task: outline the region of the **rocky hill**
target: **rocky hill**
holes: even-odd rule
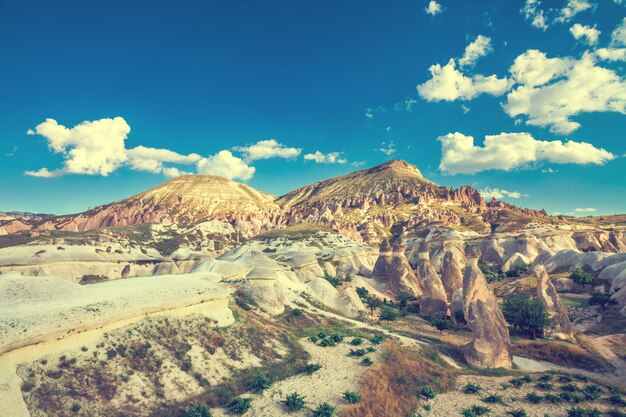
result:
[[[418,168],[404,161],[394,160],[377,166],[301,187],[278,198],[240,183],[214,176],[185,175],[127,199],[101,206],[79,214],[53,217],[16,218],[0,220],[0,234],[46,234],[52,231],[79,231],[144,224],[187,225],[202,221],[216,221],[238,237],[249,238],[269,230],[302,223],[312,223],[327,227],[355,240],[376,244],[402,230],[408,232],[408,237],[423,238],[430,234],[430,240],[440,236],[443,241],[452,235],[465,238],[515,232],[541,227],[592,230],[611,227],[569,218],[549,216],[543,211],[522,208],[497,200],[485,201],[476,189],[465,185],[457,189],[440,186],[424,178]]]

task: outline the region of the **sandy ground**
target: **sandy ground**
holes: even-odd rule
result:
[[[282,415],[301,416],[310,415],[311,410],[321,403],[326,402],[338,408],[346,403],[342,398],[342,393],[346,391],[358,391],[360,379],[369,368],[360,364],[360,358],[346,356],[352,347],[347,343],[348,338],[343,342],[334,347],[320,347],[305,339],[300,340],[302,344],[311,357],[310,362],[321,364],[322,368],[311,375],[301,374],[276,383],[261,394],[250,394],[243,397],[253,397],[252,408],[246,415],[258,417],[273,417]],[[298,412],[288,413],[281,401],[291,392],[296,392],[305,397],[306,405],[304,409]],[[222,409],[217,409],[213,411],[214,417],[226,417],[231,415]],[[379,351],[368,355],[374,362],[378,359]]]

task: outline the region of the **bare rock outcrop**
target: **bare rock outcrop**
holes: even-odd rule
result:
[[[478,266],[478,259],[470,259],[464,275],[463,292],[464,310],[465,318],[473,334],[473,338],[464,351],[464,358],[469,364],[481,368],[510,368],[512,364],[512,358],[508,327],[493,293],[488,287],[484,276]]]
[[[396,295],[402,292],[408,292],[418,297],[423,295],[423,291],[413,270],[405,254],[406,246],[406,241],[402,238],[398,238],[391,249],[391,254],[389,251],[389,242],[383,242],[379,256],[374,267],[374,278],[386,283],[386,292]]]
[[[251,270],[246,276],[246,281],[243,286],[244,292],[252,298],[259,308],[269,314],[274,315],[280,314],[284,312],[285,304],[285,297],[282,285],[278,279],[276,271],[269,267],[264,266],[260,266]]]
[[[463,287],[463,271],[465,267],[465,257],[462,251],[456,247],[452,247],[446,251],[443,259],[441,273],[441,280],[446,291],[449,301],[453,293]]]
[[[447,314],[448,310],[448,297],[441,279],[430,262],[428,249],[426,245],[421,245],[419,252],[419,257],[417,265],[417,278],[423,291],[423,295],[420,300],[420,312],[425,315],[442,314]]]
[[[547,310],[550,320],[550,324],[544,332],[546,336],[556,338],[563,340],[571,339],[573,336],[573,329],[568,316],[567,310],[550,279],[543,265],[538,265],[535,270],[534,275],[537,280],[537,296]]]

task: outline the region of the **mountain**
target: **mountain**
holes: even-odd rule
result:
[[[457,189],[440,186],[425,178],[417,167],[401,160],[393,160],[377,166],[301,187],[278,198],[240,183],[216,176],[186,175],[171,180],[154,188],[126,199],[97,207],[79,214],[53,217],[19,218],[0,220],[0,234],[24,232],[34,234],[49,231],[82,231],[110,227],[146,224],[190,224],[203,221],[218,221],[236,234],[248,238],[269,230],[302,223],[313,223],[327,227],[359,241],[377,243],[402,229],[417,237],[440,232],[444,237],[452,233],[468,236],[481,235],[485,236],[495,232],[513,232],[540,225],[555,227],[562,223],[582,225],[574,219],[549,216],[543,211],[521,208],[498,200],[485,201],[476,189],[465,185]],[[581,225],[590,229],[594,226]]]
[[[125,226],[147,223],[171,224],[176,223],[191,223],[204,219],[213,219],[227,221],[233,223],[256,223],[256,233],[265,230],[261,226],[282,211],[274,201],[274,196],[254,189],[246,185],[217,176],[199,175],[183,175],[151,189],[126,199],[97,207],[82,213],[34,220],[30,222],[23,219],[0,222],[0,226],[10,233],[28,229],[47,230],[82,231],[106,227]]]

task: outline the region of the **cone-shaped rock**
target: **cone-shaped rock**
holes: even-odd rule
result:
[[[422,292],[415,274],[405,254],[406,244],[402,238],[398,238],[391,249],[391,254],[389,251],[389,243],[385,241],[381,246],[379,257],[374,268],[374,277],[386,283],[386,290],[390,293],[396,295],[402,292],[408,292],[417,296],[421,296]]]
[[[573,337],[573,329],[567,313],[567,310],[551,281],[543,265],[538,265],[535,269],[534,274],[537,280],[537,295],[546,309],[550,318],[550,324],[545,331],[546,336],[565,340]]]
[[[444,287],[440,278],[435,269],[430,262],[428,249],[426,245],[421,245],[419,251],[419,256],[417,264],[417,273],[418,281],[424,293],[420,302],[420,313],[427,315],[431,315],[440,313],[447,314],[448,310],[448,298]]]
[[[385,239],[382,243],[379,250],[379,255],[374,266],[373,273],[374,277],[383,279],[387,279],[391,265],[392,257],[392,249],[390,245],[389,240]]]
[[[463,270],[466,262],[464,254],[457,247],[453,247],[446,250],[443,260],[441,272],[441,279],[449,300],[451,300],[452,294],[463,287]]]
[[[493,293],[488,287],[484,276],[478,266],[478,260],[474,258],[468,261],[464,276],[463,289],[464,315],[473,333],[473,339],[464,350],[464,358],[469,364],[482,368],[495,368],[499,367],[508,368],[512,367],[512,356],[508,328],[505,320]]]

